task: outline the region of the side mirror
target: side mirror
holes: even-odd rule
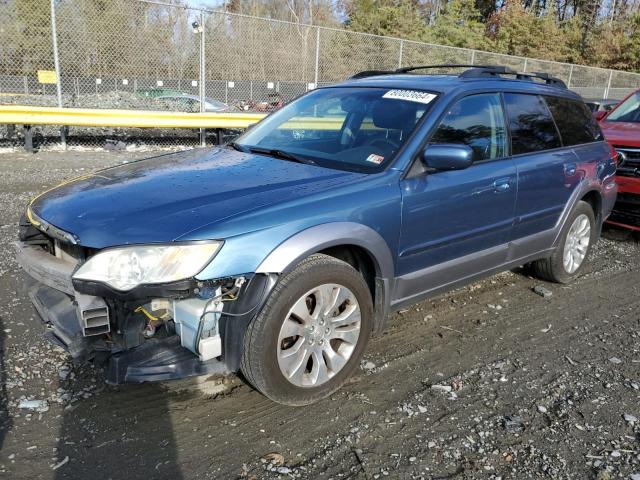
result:
[[[436,170],[459,170],[467,168],[473,163],[473,151],[468,145],[452,144],[432,144],[425,148],[422,155],[422,159],[425,165]]]
[[[596,121],[600,121],[604,119],[609,112],[605,110],[601,110],[593,113],[593,116]]]

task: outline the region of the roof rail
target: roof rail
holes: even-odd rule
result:
[[[437,65],[431,65],[409,66],[400,68],[394,71],[394,73],[406,73],[417,70],[422,69],[429,69],[452,68],[471,68],[478,67],[476,68],[496,69],[505,68],[500,66],[490,65],[483,65],[461,64],[441,64]]]
[[[506,74],[507,75],[514,75],[518,73],[508,67],[504,66],[475,66],[460,74],[460,78],[470,78],[489,77],[493,77]]]
[[[472,68],[498,70],[505,69],[506,67],[491,65],[452,64],[438,64],[436,65],[428,65],[410,66],[399,68],[395,70],[370,70],[359,72],[348,78],[353,79],[365,78],[371,76],[386,75],[408,73],[416,70],[425,69],[461,68]]]
[[[535,78],[543,80],[546,84],[563,88],[567,88],[566,84],[560,79],[543,72],[519,73],[506,66],[492,65],[447,64],[442,64],[438,65],[431,65],[409,66],[393,70],[372,70],[360,72],[350,77],[350,79],[358,79],[372,76],[408,73],[416,70],[427,69],[460,68],[468,68],[458,76],[462,78],[498,77],[502,75],[513,75],[519,80],[523,80],[534,81]]]
[[[537,78],[543,79],[548,84],[564,88],[568,88],[564,81],[556,77],[554,77],[546,73],[542,72],[533,72],[533,76]]]
[[[364,78],[372,76],[385,75],[397,73],[395,71],[377,70],[368,70],[366,71],[359,72],[348,78],[353,79],[355,79]]]

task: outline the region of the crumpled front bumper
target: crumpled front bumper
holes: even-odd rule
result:
[[[28,290],[28,295],[40,317],[48,326],[46,337],[69,352],[74,359],[87,359],[89,343],[82,333],[81,327],[77,317],[77,310],[73,300],[74,290],[71,278],[75,265],[57,258],[36,245],[30,245],[24,242],[15,242],[16,260],[30,278]]]
[[[168,380],[196,375],[213,374],[224,374],[229,372],[227,366],[219,360],[214,359],[203,362],[193,353],[181,346],[179,337],[175,335],[165,338],[151,338],[135,348],[127,349],[116,348],[109,342],[108,335],[86,336],[84,330],[86,326],[78,308],[78,298],[83,295],[75,290],[72,281],[72,275],[76,266],[71,262],[60,259],[49,253],[39,246],[20,241],[14,243],[17,261],[30,278],[28,282],[28,294],[39,316],[48,327],[45,336],[55,344],[65,349],[77,361],[91,360],[102,352],[109,359],[106,368],[107,382],[113,384]]]

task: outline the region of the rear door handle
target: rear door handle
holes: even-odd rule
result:
[[[510,189],[511,185],[510,179],[506,178],[507,179],[500,179],[496,180],[493,184],[494,192],[499,193],[507,192]]]
[[[577,167],[576,163],[566,163],[564,167],[565,172],[568,176],[572,176],[576,173],[577,169]]]

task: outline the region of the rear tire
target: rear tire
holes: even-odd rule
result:
[[[283,275],[273,290],[260,313],[252,321],[245,332],[241,369],[247,380],[257,389],[273,401],[284,404],[298,406],[314,403],[332,394],[343,384],[358,366],[372,329],[373,305],[370,290],[361,274],[347,263],[326,255],[314,254],[300,262],[291,272]]]
[[[544,280],[565,284],[570,282],[580,274],[587,262],[590,251],[597,238],[597,227],[594,213],[590,204],[584,201],[579,201],[567,220],[561,233],[560,240],[551,257],[535,261],[531,265],[534,274]]]

